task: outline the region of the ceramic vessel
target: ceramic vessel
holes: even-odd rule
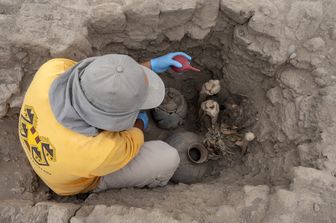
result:
[[[165,141],[169,144],[178,150],[181,160],[178,168],[171,179],[173,182],[180,183],[190,184],[200,182],[208,172],[210,168],[209,166],[209,162],[207,162],[208,152],[205,148],[202,143],[202,138],[196,134],[192,132],[181,132],[175,134],[171,136]]]
[[[156,122],[159,128],[165,129],[169,129],[168,130],[177,128],[179,125],[183,124],[185,118],[187,113],[187,104],[185,99],[183,95],[177,90],[173,88],[166,88],[166,93],[165,98],[161,105],[158,107],[153,109],[152,112],[153,118]]]

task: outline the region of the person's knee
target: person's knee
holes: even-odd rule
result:
[[[157,151],[160,150],[160,159],[159,157],[160,162],[160,166],[168,171],[175,171],[178,166],[180,162],[180,157],[177,150],[173,147],[166,143],[162,141],[155,141],[156,146],[155,150],[156,148]]]
[[[166,154],[165,154],[167,158],[167,160],[173,169],[176,169],[178,166],[180,162],[180,157],[178,152],[175,148],[170,146],[170,145],[167,144]]]

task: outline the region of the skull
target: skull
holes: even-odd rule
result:
[[[207,116],[208,115],[211,119],[211,124],[213,125],[217,122],[219,111],[219,105],[216,101],[212,100],[208,100],[203,102],[202,101],[201,108]]]
[[[208,95],[214,95],[218,93],[221,89],[220,82],[219,80],[209,80],[209,81],[203,84],[201,91],[201,93],[204,93]]]

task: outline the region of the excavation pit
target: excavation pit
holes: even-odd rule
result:
[[[80,6],[71,2],[47,1],[0,1],[1,10],[0,67],[0,116],[4,117],[0,123],[1,181],[3,185],[0,189],[1,211],[0,221],[18,222],[17,218],[28,219],[41,219],[42,223],[54,217],[53,213],[64,213],[64,219],[80,222],[120,222],[135,218],[146,223],[158,218],[162,222],[222,222],[224,218],[232,222],[281,222],[285,219],[295,219],[301,222],[320,222],[335,219],[332,208],[336,199],[334,195],[336,153],[334,149],[336,128],[334,114],[336,101],[334,76],[336,52],[333,48],[335,44],[335,27],[333,27],[336,3],[330,0],[323,1],[253,1],[249,4],[245,1],[202,1],[198,0],[178,1],[121,1],[84,1]],[[204,83],[210,80],[222,80],[229,93],[245,96],[257,111],[252,113],[256,120],[246,129],[254,133],[255,139],[249,143],[245,153],[240,153],[218,162],[220,173],[212,171],[200,182],[189,184],[170,184],[165,187],[152,189],[123,189],[63,198],[51,193],[30,169],[17,138],[17,113],[22,97],[38,67],[50,58],[63,57],[79,60],[92,56],[114,53],[128,54],[140,62],[173,51],[184,51],[192,56],[194,66],[201,69],[200,73],[188,72],[182,75],[172,73],[160,74],[167,88],[177,89],[185,98],[188,109],[184,122],[175,129],[161,130],[152,121],[149,130],[145,134],[146,140],[160,139],[165,140],[175,134],[187,131],[198,133],[203,131],[199,121],[199,105],[198,98]],[[2,201],[6,199],[21,199],[18,201]]]

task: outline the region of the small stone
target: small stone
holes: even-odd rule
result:
[[[323,49],[325,46],[325,41],[320,37],[315,37],[317,38],[313,38],[304,43],[304,47],[309,51],[313,52]]]
[[[25,188],[23,187],[15,187],[17,188],[12,188],[10,191],[13,193],[18,194],[22,194],[25,190]]]
[[[55,204],[51,205],[51,206],[48,213],[48,218],[47,222],[69,222],[71,217],[74,216],[75,212],[78,210],[79,206],[79,205],[67,203],[63,204],[62,203],[60,204]]]
[[[326,81],[320,78],[315,78],[314,81],[317,85],[321,87],[325,87],[327,85]]]
[[[8,111],[9,107],[7,103],[3,103],[5,104],[0,104],[0,118],[4,117]]]
[[[321,67],[317,68],[311,73],[316,77],[320,77],[324,76],[328,74],[328,72],[325,68]]]
[[[14,107],[18,108],[22,106],[23,101],[24,97],[22,96],[19,96],[15,97],[9,100],[10,109],[11,108],[16,108]]]
[[[10,159],[8,156],[4,156],[6,157],[3,157],[3,161],[7,162],[11,160]]]
[[[320,208],[319,204],[315,203],[314,203],[313,207],[314,211],[319,212],[320,210]]]

